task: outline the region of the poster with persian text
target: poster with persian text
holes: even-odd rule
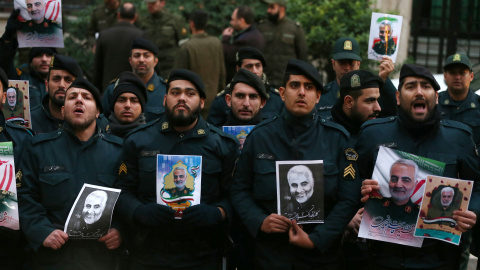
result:
[[[7,227],[11,229],[18,230],[20,229],[19,223],[18,204],[17,198],[16,179],[14,160],[14,155],[12,142],[0,142],[0,178],[1,176],[0,185],[0,226]]]

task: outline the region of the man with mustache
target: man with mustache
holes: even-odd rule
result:
[[[204,84],[198,75],[188,70],[176,69],[171,72],[167,85],[168,89],[164,99],[166,112],[161,119],[146,124],[131,132],[125,139],[117,183],[117,187],[123,189],[115,207],[122,216],[132,224],[132,246],[129,250],[132,258],[132,269],[171,269],[175,268],[190,269],[219,269],[221,264],[223,241],[226,234],[225,228],[233,216],[232,209],[228,196],[232,173],[239,150],[238,142],[231,136],[226,134],[209,124],[201,117],[200,112],[204,104],[206,94]],[[172,155],[193,155],[202,156],[201,195],[200,204],[188,207],[184,212],[174,210],[168,206],[158,204],[155,195],[157,159],[157,154]]]
[[[71,57],[55,54],[52,58],[45,85],[47,89],[48,94],[43,97],[40,107],[39,105],[31,109],[32,128],[37,133],[45,133],[59,129],[64,124],[64,117],[61,111],[65,101],[65,92],[74,80],[78,77],[82,77],[83,73],[77,61]]]
[[[373,49],[377,54],[384,55],[392,55],[395,53],[396,49],[396,45],[394,40],[392,37],[393,31],[392,26],[390,21],[386,20],[380,23],[379,28],[379,36],[380,40],[375,43],[373,47]]]
[[[167,192],[173,197],[175,197],[188,195],[192,195],[192,190],[187,187],[186,188],[187,173],[186,168],[181,166],[174,168],[173,175],[175,187],[176,188],[168,189]]]
[[[335,105],[332,109],[332,120],[342,125],[349,132],[352,137],[356,137],[362,124],[368,120],[375,119],[381,111],[378,101],[380,96],[380,90],[383,86],[384,83],[382,79],[368,71],[362,70],[355,70],[357,71],[352,71],[343,76],[340,82],[340,97]]]
[[[459,204],[458,199],[461,199],[463,196],[461,192],[457,189],[457,192],[460,192],[460,196],[456,195],[454,188],[447,186],[439,186],[437,190],[440,190],[440,194],[432,192],[431,202],[430,203],[432,207],[429,208],[427,214],[427,219],[432,219],[442,217],[453,217],[453,211],[459,208]],[[458,201],[455,203],[453,203],[455,198]],[[449,225],[447,222],[444,224]]]
[[[111,113],[108,119],[109,121],[109,126],[107,131],[119,137],[124,138],[130,131],[139,126],[146,123],[144,113],[144,109],[146,105],[147,99],[146,87],[142,80],[131,72],[127,71],[122,73],[121,73],[118,79],[115,83],[112,99],[114,102],[110,108]]]
[[[31,253],[31,266],[35,269],[73,269],[78,266],[78,261],[82,261],[82,268],[89,269],[115,269],[117,259],[115,250],[120,246],[122,239],[120,232],[121,227],[115,219],[107,234],[98,239],[69,239],[69,235],[63,231],[70,210],[84,183],[109,187],[113,187],[115,178],[113,174],[118,170],[118,157],[121,152],[122,140],[113,135],[102,133],[95,120],[102,111],[99,91],[95,86],[82,77],[77,77],[65,91],[65,101],[61,111],[66,121],[60,130],[34,136],[26,145],[26,149],[23,153],[19,168],[23,174],[17,174],[17,181],[23,185],[18,189],[20,225],[27,239]]]
[[[432,75],[426,68],[411,64],[404,64],[401,70],[399,87],[396,93],[398,116],[372,120],[363,125],[355,144],[359,157],[360,178],[363,180],[361,192],[363,196],[362,201],[366,202],[373,190],[379,190],[377,180],[368,179],[372,175],[379,146],[385,146],[409,153],[446,163],[445,170],[443,176],[447,177],[474,180],[475,182],[470,202],[469,209],[455,210],[452,217],[457,221],[457,229],[463,233],[462,238],[466,240],[469,236],[472,228],[476,223],[477,216],[480,212],[480,186],[476,184],[480,179],[477,153],[470,128],[462,123],[442,119],[437,106],[439,86]],[[373,240],[368,241],[370,262],[374,269],[420,268],[425,269],[455,269],[461,261],[460,254],[466,248],[464,240],[460,246],[455,246],[441,241],[430,239],[424,239],[422,247],[417,248]],[[396,196],[402,195],[402,191],[398,190]],[[404,199],[408,194],[403,191]]]
[[[129,59],[132,71],[138,78],[140,78],[147,87],[147,96],[146,105],[144,110],[146,122],[149,122],[158,118],[165,112],[165,108],[163,102],[166,90],[166,84],[164,79],[155,73],[155,67],[159,60],[157,56],[159,51],[155,44],[148,40],[143,38],[136,38],[131,45],[131,53]],[[105,108],[111,108],[111,104],[114,103],[112,97],[115,83],[111,83],[104,92],[102,99],[102,106]],[[107,110],[105,112],[105,116],[109,117],[111,111]]]
[[[447,91],[439,92],[439,108],[444,118],[461,122],[468,125],[472,128],[474,141],[477,146],[480,145],[480,123],[478,119],[480,119],[480,97],[470,90],[470,85],[474,77],[474,73],[472,70],[472,65],[467,55],[462,53],[457,53],[447,57],[444,67],[444,77],[447,87]]]
[[[357,154],[349,145],[349,136],[347,131],[339,125],[321,118],[317,113],[316,105],[320,99],[323,89],[318,71],[310,64],[300,60],[293,59],[288,62],[285,72],[283,86],[278,90],[285,103],[285,107],[281,115],[264,121],[256,126],[250,133],[245,143],[240,157],[237,163],[231,193],[231,200],[235,209],[255,241],[254,269],[342,269],[343,259],[340,255],[340,245],[344,229],[358,208],[360,182],[355,177]],[[323,196],[325,216],[324,224],[304,224],[301,228],[295,221],[277,214],[276,161],[284,160],[324,160],[324,192]]]

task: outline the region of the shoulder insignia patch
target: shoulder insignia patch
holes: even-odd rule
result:
[[[348,166],[344,169],[344,177],[345,179],[348,175],[349,176],[353,179],[355,179],[355,175],[356,173],[355,169],[354,169],[352,164],[348,164],[350,165]]]
[[[450,102],[447,98],[444,102],[445,105],[448,105]]]
[[[383,205],[384,207],[388,207],[390,203],[390,201],[388,200],[384,202]]]
[[[475,102],[474,104],[472,101],[471,106],[471,108],[476,108]]]
[[[182,35],[187,35],[187,31],[186,28],[182,28]]]
[[[162,122],[162,130],[168,129],[169,125],[168,122],[164,122],[163,124]]]
[[[149,84],[147,88],[147,90],[152,91],[154,90],[154,84]]]
[[[203,129],[199,129],[198,131],[197,129],[197,134],[200,135],[204,135],[205,134],[205,130]]]
[[[127,172],[127,167],[125,163],[123,161],[119,168],[119,175],[125,174],[126,176]]]
[[[355,150],[351,148],[347,148],[345,151],[345,155],[347,160],[350,161],[357,161],[358,157],[358,155],[356,151]]]

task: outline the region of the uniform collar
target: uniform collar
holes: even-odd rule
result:
[[[459,107],[458,111],[462,111],[468,109],[472,109],[479,108],[480,104],[479,105],[478,97],[469,89],[468,93],[465,99],[466,100],[461,101],[461,105]],[[440,93],[439,98],[439,104],[443,106],[458,106],[455,104],[459,104],[459,102],[452,99],[451,98],[447,90],[447,91],[443,92],[444,94]]]
[[[208,37],[208,34],[205,32],[201,32],[203,33],[199,33],[192,35],[191,39],[192,38],[203,38]]]
[[[88,139],[88,141],[83,142],[79,140],[79,139],[71,128],[67,122],[65,122],[62,127],[62,128],[72,139],[78,143],[85,145],[89,145],[90,143],[94,141],[99,137],[103,137],[105,135],[101,133],[101,129],[100,129],[98,124],[96,121],[96,130],[92,136]]]
[[[283,108],[283,110],[281,114],[281,117],[289,124],[293,125],[294,127],[297,126],[302,127],[300,126],[307,127],[308,127],[315,123],[318,118],[317,113],[317,109],[315,106],[312,111],[306,115],[298,117],[293,115],[285,108]]]
[[[158,128],[161,133],[173,133],[181,135],[181,137],[202,137],[207,136],[210,130],[210,127],[208,123],[203,119],[201,115],[200,115],[198,120],[196,124],[191,130],[184,132],[179,132],[173,129],[173,128],[168,120],[167,116],[165,113],[160,120]]]

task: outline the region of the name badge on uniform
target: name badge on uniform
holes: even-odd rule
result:
[[[257,159],[266,160],[275,160],[275,155],[273,154],[264,153],[260,153],[257,155]]]
[[[48,172],[63,171],[65,170],[65,166],[61,165],[54,165],[52,166],[45,166],[44,168],[44,172]]]
[[[162,153],[158,150],[154,150],[156,151],[141,151],[140,153],[140,157],[146,157],[157,156],[155,155],[160,154]]]

